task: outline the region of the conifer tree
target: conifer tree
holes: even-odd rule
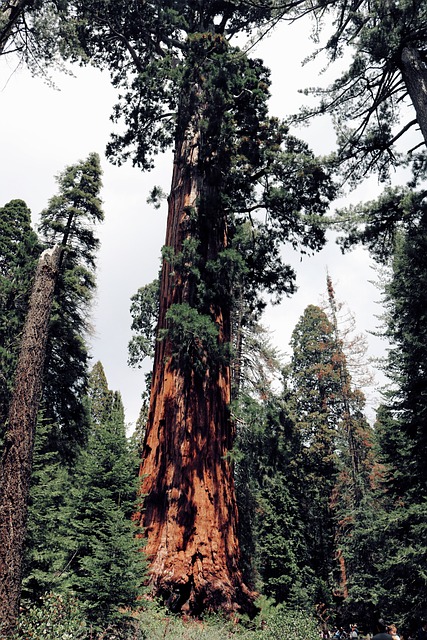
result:
[[[120,124],[120,133],[114,134],[107,153],[118,164],[130,158],[135,165],[150,170],[155,154],[173,145],[174,164],[161,283],[159,322],[150,408],[142,473],[146,498],[139,514],[147,530],[153,590],[164,598],[174,610],[186,607],[195,612],[205,608],[252,609],[253,595],[245,590],[238,567],[237,515],[231,467],[227,455],[233,444],[234,430],[228,407],[231,393],[229,359],[231,309],[233,305],[233,284],[245,272],[246,294],[252,306],[262,306],[262,289],[274,296],[293,290],[294,272],[282,261],[281,246],[284,241],[304,250],[316,250],[324,242],[324,230],[319,221],[335,191],[328,175],[305,144],[291,136],[284,125],[267,114],[269,74],[259,60],[250,60],[242,50],[231,45],[231,39],[273,22],[276,15],[273,7],[230,2],[187,3],[180,0],[139,4],[77,1],[70,5],[68,27],[76,34],[83,60],[108,69],[120,97],[112,118]],[[238,229],[248,221],[252,228],[250,248],[241,252]],[[268,212],[265,217],[254,212]]]
[[[96,285],[95,275],[96,254],[100,244],[95,231],[96,224],[102,223],[104,217],[100,197],[102,171],[98,154],[90,153],[88,158],[66,168],[58,177],[58,194],[51,198],[46,209],[41,212],[39,230],[40,236],[45,246],[59,244],[63,249],[49,329],[49,337],[47,345],[42,402],[45,418],[52,424],[51,437],[52,449],[61,453],[66,464],[72,461],[81,445],[86,441],[88,419],[86,409],[82,401],[87,390],[89,354],[86,340],[90,327],[90,308]]]
[[[90,4],[81,9],[88,20],[82,35],[89,57],[109,68],[125,100],[115,109],[115,119],[123,121],[126,133],[114,136],[108,150],[117,163],[129,158],[144,170],[151,167],[153,154],[173,143],[175,152],[161,284],[159,319],[150,407],[142,468],[144,504],[140,517],[147,531],[153,590],[175,610],[186,608],[196,613],[205,608],[252,609],[253,596],[245,589],[238,566],[237,516],[232,471],[228,456],[235,435],[228,407],[231,392],[229,363],[230,315],[233,304],[233,283],[246,273],[246,294],[251,305],[261,304],[260,288],[279,295],[293,288],[292,270],[281,262],[280,247],[283,241],[314,249],[323,243],[324,232],[317,222],[334,190],[328,177],[306,146],[288,134],[279,122],[267,115],[268,73],[259,60],[249,60],[242,51],[229,45],[231,36],[248,31],[271,17],[269,9],[226,3],[225,7],[209,1],[200,6],[181,2],[156,3],[135,9],[121,3],[99,5],[92,14]],[[241,253],[239,231],[242,223],[253,220],[250,250]],[[254,211],[268,210],[268,218],[255,218]]]
[[[305,311],[293,333],[291,343],[293,350],[289,380],[295,395],[296,428],[301,432],[300,462],[304,472],[302,502],[305,506],[302,516],[305,522],[310,561],[318,586],[317,603],[346,598],[348,594],[348,585],[351,578],[346,555],[348,544],[363,497],[369,489],[369,480],[372,467],[371,443],[372,435],[363,412],[364,401],[361,392],[353,387],[337,322],[335,300],[331,282],[328,280],[332,322],[320,308],[310,305]]]
[[[0,209],[0,359],[0,440],[3,436],[18,354],[20,337],[28,306],[28,302],[37,259],[40,252],[40,247],[37,237],[31,226],[31,214],[25,203],[21,200],[13,200]]]
[[[305,310],[293,332],[291,341],[292,355],[289,380],[295,395],[295,404],[296,426],[300,433],[299,463],[304,471],[304,484],[301,488],[301,514],[304,523],[305,539],[315,586],[315,596],[316,602],[330,603],[333,586],[331,576],[336,570],[334,540],[335,530],[333,513],[331,507],[331,499],[338,477],[338,460],[336,454],[338,436],[337,429],[340,418],[340,408],[336,400],[339,393],[339,369],[334,362],[335,346],[332,326],[324,312],[318,307],[310,305]]]
[[[314,576],[309,566],[308,551],[305,545],[303,521],[300,516],[299,495],[298,488],[303,478],[300,474],[299,455],[300,447],[299,434],[295,428],[292,397],[285,385],[282,393],[275,393],[270,389],[257,399],[246,394],[239,396],[238,415],[237,455],[235,468],[237,492],[240,515],[241,537],[244,567],[248,581],[262,593],[279,603],[297,607],[311,606],[315,601],[313,590]]]
[[[383,496],[382,529],[376,533],[380,544],[387,549],[387,555],[378,566],[379,575],[384,587],[380,600],[383,611],[392,612],[403,622],[410,623],[412,618],[422,618],[426,600],[420,595],[426,591],[426,578],[423,569],[427,560],[425,543],[427,514],[426,490],[427,482],[425,459],[427,448],[427,431],[425,425],[426,404],[425,345],[426,326],[425,321],[425,287],[427,275],[426,250],[427,227],[424,206],[420,205],[417,218],[406,231],[396,233],[395,253],[392,260],[391,278],[385,289],[386,319],[386,334],[391,344],[387,361],[387,374],[391,381],[391,386],[385,397],[384,405],[378,415],[377,436],[379,451],[379,460],[386,466],[382,484]],[[411,613],[406,610],[404,602],[412,602]]]
[[[145,558],[140,552],[141,540],[136,537],[138,530],[131,518],[136,498],[137,484],[137,461],[132,452],[132,448],[126,437],[123,405],[119,393],[109,391],[102,365],[98,361],[92,371],[89,393],[89,402],[95,413],[87,446],[82,452],[77,463],[74,486],[71,491],[70,507],[73,515],[68,536],[70,559],[66,580],[78,596],[89,620],[97,627],[120,621],[123,616],[123,610],[135,608],[145,574]]]
[[[71,479],[69,471],[64,464],[58,451],[52,451],[50,439],[51,426],[40,413],[37,422],[28,513],[28,523],[24,559],[22,597],[35,601],[47,593],[58,591],[61,586],[63,572],[68,562],[67,550],[65,542],[72,513],[68,510],[66,504],[71,485]]]
[[[310,107],[302,110],[300,119],[310,118],[314,114],[331,113],[337,133],[338,147],[336,159],[342,165],[344,178],[356,181],[375,170],[385,180],[391,168],[401,162],[404,156],[411,162],[413,151],[420,147],[424,153],[427,142],[427,111],[425,106],[427,93],[426,28],[427,3],[423,0],[418,2],[378,0],[372,1],[358,0],[352,3],[330,1],[309,6],[304,2],[294,4],[296,15],[305,15],[309,10],[315,18],[316,32],[319,37],[319,23],[328,22],[332,24],[332,32],[316,53],[325,52],[332,64],[347,54],[349,62],[328,87],[311,88],[306,91],[320,98],[314,109]],[[399,145],[403,141],[405,153],[399,153]]]
[[[59,342],[48,342],[49,328],[52,335],[52,307],[55,293],[62,274],[65,252],[70,269],[65,270],[66,288],[58,287],[64,319],[74,318],[74,328],[83,329],[82,315],[77,312],[75,302],[85,294],[88,303],[87,282],[94,284],[90,272],[81,265],[85,263],[94,266],[93,250],[98,245],[92,229],[85,226],[103,218],[98,195],[100,187],[100,170],[98,154],[92,154],[86,162],[68,168],[60,178],[61,195],[51,199],[49,209],[42,213],[41,228],[51,240],[51,246],[43,251],[38,262],[22,336],[8,415],[8,422],[0,468],[0,621],[2,633],[11,634],[17,623],[22,575],[22,565],[36,421],[43,387],[49,388],[48,372],[55,368],[53,355],[58,357],[55,384],[50,387],[55,392],[64,415],[70,416],[77,385],[78,375],[68,377],[69,388],[65,384],[59,392],[58,384],[65,383],[60,371],[75,374],[73,363],[74,351],[68,350],[69,361],[55,349]],[[70,331],[65,337],[81,345],[83,339]],[[74,360],[78,366],[81,380],[83,363]],[[61,233],[60,244],[56,238]]]

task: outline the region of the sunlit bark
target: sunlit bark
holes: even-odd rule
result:
[[[231,386],[230,367],[226,364],[212,366],[206,353],[206,374],[202,375],[194,370],[183,370],[172,356],[173,345],[168,338],[157,342],[148,423],[141,469],[144,510],[136,516],[146,528],[151,581],[154,592],[165,600],[171,609],[197,613],[204,609],[223,610],[253,610],[253,595],[243,584],[239,566],[239,546],[237,536],[237,510],[232,469],[229,455],[234,439],[234,427],[229,414]],[[201,202],[219,203],[218,192],[220,185],[202,169],[199,156],[201,146],[199,124],[201,114],[196,112],[182,132],[176,147],[165,244],[179,254],[189,231],[189,216],[197,214]],[[191,296],[191,284],[184,276],[174,272],[169,261],[163,264],[160,298],[159,330],[167,326],[166,312],[172,304],[188,302]],[[215,258],[227,243],[225,215],[215,210],[215,221],[200,234],[200,253],[207,259]],[[230,340],[230,309],[216,307],[209,310],[219,330],[218,339],[221,344]]]

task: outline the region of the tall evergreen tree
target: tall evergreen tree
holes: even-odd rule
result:
[[[259,288],[274,294],[293,289],[292,272],[281,260],[280,247],[283,241],[314,250],[323,243],[324,232],[317,222],[334,190],[328,177],[306,146],[288,134],[280,122],[267,116],[268,72],[259,61],[248,59],[242,50],[230,46],[230,38],[249,31],[271,18],[271,11],[266,7],[210,1],[201,4],[171,0],[141,5],[118,3],[76,3],[82,43],[88,59],[109,69],[123,99],[114,111],[114,119],[125,125],[109,146],[109,154],[119,163],[129,158],[139,167],[150,169],[154,153],[174,145],[174,162],[161,284],[159,323],[149,415],[142,472],[145,501],[140,517],[147,530],[153,590],[163,597],[173,609],[190,608],[194,613],[205,607],[252,609],[252,596],[243,585],[238,566],[239,551],[236,533],[236,508],[231,467],[227,454],[233,444],[234,428],[229,416],[230,372],[227,354],[230,341],[230,314],[233,303],[232,282],[247,270],[247,294],[253,306],[260,302]],[[240,254],[238,228],[247,220],[254,221],[251,250]],[[254,211],[268,210],[268,216],[255,218]]]
[[[40,247],[37,237],[31,226],[31,214],[25,203],[21,200],[13,200],[0,209],[0,371],[0,438],[4,436],[4,431],[17,360],[21,333],[28,307],[28,302],[37,259],[40,251]]]
[[[25,545],[22,596],[35,601],[47,593],[57,591],[60,587],[63,573],[68,563],[67,550],[65,542],[72,514],[67,507],[67,499],[71,486],[70,472],[64,464],[58,451],[53,451],[50,438],[51,425],[40,414],[37,422],[28,513],[28,524]]]
[[[295,428],[292,397],[286,386],[281,393],[273,393],[271,388],[260,400],[245,394],[240,395],[238,413],[237,457],[235,467],[237,492],[240,514],[241,539],[245,574],[250,583],[275,602],[297,607],[304,607],[314,605],[314,575],[309,565],[308,550],[305,544],[305,533],[299,505],[299,488],[304,476],[299,463],[300,435]]]
[[[426,440],[423,409],[425,378],[423,370],[424,346],[424,311],[423,296],[425,280],[424,254],[426,223],[426,192],[422,185],[425,175],[425,161],[421,155],[416,160],[414,178],[404,187],[386,189],[377,200],[345,210],[343,216],[348,237],[343,241],[346,248],[357,242],[365,243],[374,258],[385,270],[384,292],[385,326],[381,333],[391,344],[384,371],[390,377],[391,385],[385,396],[383,405],[378,412],[375,432],[378,452],[373,470],[375,479],[371,501],[375,509],[364,501],[365,514],[360,510],[358,514],[360,525],[354,532],[353,557],[360,560],[350,591],[350,599],[366,615],[391,615],[403,622],[412,623],[404,602],[413,601],[413,617],[420,616],[425,604],[418,594],[425,590],[423,573],[419,569],[425,562],[425,547],[419,540],[424,536],[426,478],[424,461]]]
[[[335,559],[335,529],[334,516],[331,505],[331,498],[337,483],[339,471],[338,460],[336,455],[338,436],[337,428],[340,420],[339,391],[340,382],[339,367],[333,360],[336,352],[332,326],[324,312],[318,307],[310,305],[305,310],[293,332],[291,341],[292,353],[290,368],[290,383],[295,395],[296,428],[300,431],[301,445],[299,456],[299,462],[304,471],[304,485],[301,491],[302,510],[306,540],[315,587],[315,597],[317,602],[330,603],[333,590],[335,585],[331,578],[338,568]]]
[[[331,602],[333,596],[337,601],[347,597],[350,574],[347,555],[348,541],[351,537],[355,515],[370,485],[370,475],[372,468],[371,445],[372,435],[363,412],[364,400],[361,392],[353,388],[337,323],[334,294],[329,281],[329,297],[332,322],[319,307],[308,306],[294,330],[291,343],[293,350],[289,380],[295,394],[296,427],[301,433],[300,463],[304,473],[302,503],[306,505],[302,516],[305,523],[310,561],[317,583],[316,603]]]
[[[91,153],[88,158],[66,168],[58,177],[58,194],[51,198],[46,209],[41,212],[39,232],[45,247],[59,244],[63,249],[50,324],[47,347],[42,404],[45,416],[52,425],[51,437],[53,450],[59,450],[67,464],[73,459],[79,446],[85,442],[88,420],[83,400],[87,387],[89,354],[86,340],[90,328],[89,315],[96,284],[95,278],[96,254],[100,244],[95,232],[95,225],[103,221],[104,216],[99,195],[102,184],[99,154]]]
[[[77,594],[90,621],[99,626],[118,621],[123,617],[123,610],[135,608],[145,574],[144,556],[140,552],[141,540],[136,537],[138,530],[131,518],[135,503],[137,488],[137,460],[132,453],[132,448],[126,437],[123,406],[119,392],[111,392],[105,387],[106,379],[101,363],[97,363],[92,371],[89,398],[90,405],[94,411],[94,418],[87,446],[81,453],[77,465],[74,485],[71,491],[70,507],[73,515],[68,532],[68,540],[70,559],[67,572],[66,581]]]
[[[418,220],[405,231],[398,234],[392,264],[391,279],[385,289],[386,315],[386,334],[391,343],[387,361],[387,373],[391,381],[391,388],[385,399],[385,405],[380,412],[377,429],[380,459],[387,469],[382,485],[384,493],[382,519],[382,534],[377,536],[387,551],[387,555],[378,571],[384,587],[380,601],[383,611],[391,612],[403,622],[409,624],[423,617],[425,608],[426,577],[423,568],[427,560],[425,541],[426,537],[427,505],[426,499],[427,479],[425,460],[427,449],[427,431],[425,426],[427,381],[424,367],[426,343],[425,306],[425,289],[427,270],[425,255],[427,232],[426,217],[423,206],[418,213]],[[406,609],[404,603],[410,601],[412,605],[410,613]]]
[[[67,287],[56,292],[64,306],[64,319],[71,318],[73,311],[77,328],[82,329],[82,316],[76,313],[76,296],[80,301],[87,290],[86,280],[94,284],[90,273],[80,266],[85,263],[92,265],[94,261],[93,250],[97,245],[92,229],[84,226],[102,218],[98,194],[100,186],[99,156],[92,154],[86,162],[68,168],[60,178],[61,192],[59,196],[51,199],[49,209],[42,213],[41,227],[52,239],[52,246],[43,252],[38,262],[22,336],[9,409],[5,444],[0,464],[0,616],[3,633],[12,634],[17,622],[22,574],[22,565],[27,518],[27,512],[36,422],[43,385],[49,389],[48,375],[43,373],[52,370],[53,342],[48,343],[49,330],[51,326],[53,299],[61,276],[66,251],[70,268],[65,271]],[[67,394],[64,389],[58,394],[58,386],[62,381],[60,371],[69,368],[74,373],[72,363],[73,352],[68,351],[69,361],[60,360],[54,388],[61,399],[61,408],[69,409],[67,403],[76,389],[76,378],[69,377],[70,388]],[[60,243],[55,240],[59,231],[62,235]],[[66,335],[68,339],[76,339],[76,334]]]

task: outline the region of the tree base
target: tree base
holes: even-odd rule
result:
[[[182,613],[194,617],[198,617],[204,613],[244,614],[253,619],[259,612],[259,608],[255,604],[258,594],[250,590],[238,580],[238,585],[216,585],[207,581],[205,585],[196,587],[194,577],[190,575],[187,579],[180,582],[158,579],[150,584],[152,595],[160,600],[172,613]]]

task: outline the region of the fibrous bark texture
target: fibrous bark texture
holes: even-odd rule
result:
[[[206,372],[202,375],[194,370],[184,370],[174,358],[171,340],[167,338],[157,342],[152,385],[150,407],[141,471],[142,483],[141,492],[145,497],[142,511],[135,516],[146,529],[147,539],[145,550],[149,557],[151,586],[155,594],[164,599],[172,610],[197,614],[204,610],[253,611],[254,595],[244,586],[239,568],[239,546],[237,536],[237,510],[232,469],[229,454],[234,438],[234,428],[229,414],[230,390],[230,368],[226,363],[210,367],[208,354]],[[200,141],[196,126],[189,126],[176,148],[165,245],[179,252],[188,233],[190,215],[194,216],[201,202],[217,200],[217,188],[200,169],[199,155]],[[189,301],[189,283],[165,261],[162,272],[159,329],[167,327],[166,311],[173,304]],[[201,232],[200,252],[207,259],[214,258],[227,243],[225,219],[216,212],[216,223],[205,233]],[[216,306],[209,311],[218,328],[218,339],[221,344],[230,340],[230,311]]]
[[[16,626],[19,612],[23,553],[26,531],[27,508],[31,476],[34,435],[41,392],[49,322],[61,251],[60,246],[43,252],[38,264],[28,310],[15,377],[14,389],[10,405],[3,456],[0,465],[0,629],[1,637],[11,637]]]

